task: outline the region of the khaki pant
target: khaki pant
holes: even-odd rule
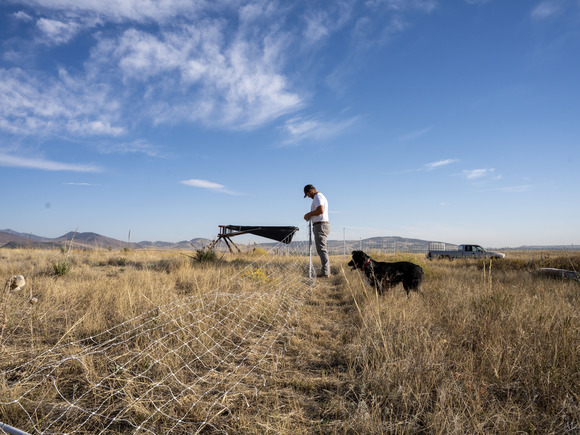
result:
[[[330,231],[330,223],[322,223],[317,225],[313,225],[313,231],[315,242],[316,249],[321,261],[321,275],[328,276],[330,275],[330,270],[329,257],[327,249],[327,238]]]

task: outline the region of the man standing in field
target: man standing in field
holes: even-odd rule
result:
[[[327,200],[323,194],[319,192],[313,185],[309,184],[304,187],[304,198],[308,197],[312,199],[311,211],[304,215],[304,219],[311,222],[315,240],[316,249],[321,261],[321,272],[320,277],[330,277],[330,271],[329,257],[327,249],[327,238],[330,231],[328,204]]]

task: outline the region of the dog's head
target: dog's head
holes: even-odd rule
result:
[[[360,269],[362,269],[367,261],[367,260],[371,258],[362,251],[358,251],[358,250],[352,252],[352,259],[348,264],[348,266],[351,266],[351,270]]]

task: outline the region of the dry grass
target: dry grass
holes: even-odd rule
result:
[[[216,315],[228,300],[216,300],[213,306],[198,307],[220,326],[213,335],[227,335],[231,346],[245,340],[245,345],[236,347],[236,370],[243,372],[243,384],[219,400],[219,406],[209,403],[187,416],[211,423],[203,430],[236,433],[551,433],[579,433],[580,424],[580,287],[577,282],[545,279],[533,273],[539,267],[556,267],[580,270],[580,254],[511,252],[504,261],[436,261],[426,263],[423,256],[409,254],[396,257],[417,262],[426,270],[422,293],[406,297],[402,287],[378,296],[365,282],[360,271],[349,271],[342,256],[331,259],[335,274],[330,280],[319,280],[311,293],[300,293],[299,311],[289,316],[289,330],[279,337],[280,351],[257,363],[261,335],[249,335],[238,317],[228,317],[228,312]],[[172,301],[211,294],[216,289],[229,294],[268,293],[268,299],[257,306],[241,302],[238,310],[246,312],[249,325],[270,324],[264,335],[284,326],[272,312],[289,304],[288,295],[279,290],[290,284],[288,275],[277,275],[292,259],[281,259],[271,266],[253,265],[255,257],[225,257],[219,262],[200,263],[174,252],[72,252],[70,272],[57,276],[53,265],[64,258],[58,251],[0,251],[0,278],[23,274],[28,285],[7,300],[8,319],[0,361],[0,374],[56,345],[93,336]],[[1,404],[3,399],[21,394],[8,386],[10,380],[0,376],[0,421],[30,430],[30,423],[17,406]],[[152,409],[129,398],[148,386],[129,386],[119,373],[114,380],[125,393],[122,400],[132,404],[131,417],[142,421]],[[87,386],[86,370],[71,364],[61,366],[62,376],[69,378],[70,394]],[[186,409],[204,393],[189,389],[190,395],[170,406]],[[166,431],[173,427],[160,417],[156,427]],[[50,402],[50,397],[26,397],[26,401]],[[174,433],[192,432],[188,426],[174,429]],[[117,432],[131,431],[133,426],[117,426]],[[32,295],[40,300],[34,307],[27,303]],[[373,252],[373,259],[394,259]],[[95,359],[85,364],[96,366],[103,363]],[[152,351],[161,360],[163,348]],[[117,404],[112,400],[106,404],[113,410]],[[147,342],[134,342],[134,346],[147,346]],[[243,371],[244,364],[258,369]],[[183,353],[174,353],[175,359],[184,358]],[[101,426],[93,422],[88,432]],[[194,332],[203,337],[207,329]],[[241,279],[230,280],[237,273]]]

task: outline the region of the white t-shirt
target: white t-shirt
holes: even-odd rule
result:
[[[323,194],[319,192],[314,197],[312,201],[311,207],[311,211],[315,210],[321,205],[323,205],[324,211],[322,215],[314,216],[310,219],[312,223],[319,222],[329,222],[328,205],[327,200]]]

